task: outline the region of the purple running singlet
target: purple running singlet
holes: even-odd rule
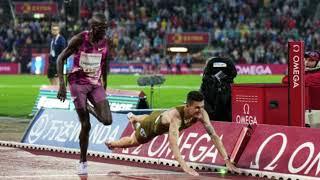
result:
[[[102,71],[106,70],[101,68],[105,66],[108,49],[107,41],[105,38],[94,44],[90,43],[89,34],[88,30],[81,33],[83,41],[79,48],[77,52],[74,53],[74,60],[72,70],[68,76],[68,80],[70,85],[70,89],[71,95],[74,100],[75,107],[78,109],[81,108],[85,108],[87,99],[96,103],[105,100],[106,98],[105,92],[102,86],[101,77]]]

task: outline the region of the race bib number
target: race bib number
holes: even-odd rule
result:
[[[102,57],[102,54],[96,53],[87,53],[81,52],[80,58],[80,62],[79,64],[80,66],[83,70],[88,76],[94,76],[98,70],[99,70]]]

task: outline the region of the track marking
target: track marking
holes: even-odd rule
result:
[[[0,88],[27,88],[31,87],[34,88],[38,88],[42,86],[43,86],[43,84],[39,85],[41,84],[35,85],[14,85],[2,84],[1,86],[0,84]]]
[[[118,174],[104,173],[90,174],[89,172],[88,176],[92,177],[93,176],[139,176],[158,175],[188,175],[187,173],[183,172],[160,172],[150,173],[146,173],[140,172],[142,173],[122,173]],[[12,179],[19,178],[45,178],[52,177],[50,178],[65,177],[70,177],[68,178],[75,177],[81,177],[80,175],[74,174],[61,175],[57,174],[48,174],[46,175],[33,175],[15,176],[16,175],[10,176],[0,176],[0,180],[2,178],[14,178]],[[221,174],[223,173],[217,172],[200,172],[200,176],[202,174]],[[81,175],[84,176],[86,175]]]
[[[154,86],[157,87],[160,89],[198,89],[201,87],[199,86],[192,86],[176,85],[163,85],[159,86]],[[121,88],[125,89],[136,88],[148,88],[151,86],[146,86],[130,85],[121,85],[117,86],[109,86],[112,88]]]
[[[161,89],[199,89],[200,86],[193,86],[175,85],[163,85],[159,86],[155,86]],[[2,84],[1,86],[0,84],[0,88],[25,88],[30,87],[35,88],[39,88],[44,85],[40,84],[36,85],[16,85]],[[112,86],[111,84],[110,88],[120,88],[124,89],[141,88],[149,88],[149,86],[145,86],[131,85],[118,85]]]

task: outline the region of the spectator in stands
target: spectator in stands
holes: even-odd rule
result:
[[[177,53],[175,57],[175,64],[176,70],[176,74],[180,74],[181,72],[182,57],[180,53]]]
[[[187,67],[190,71],[192,69],[192,65],[193,61],[192,56],[190,53],[187,53],[185,61]]]
[[[254,63],[286,63],[287,41],[290,39],[304,39],[306,48],[309,49],[314,49],[320,46],[320,34],[318,30],[320,26],[319,15],[317,8],[320,8],[319,2],[307,0],[259,1],[255,0],[245,1],[209,1],[205,0],[193,1],[182,0],[176,1],[146,1],[132,0],[127,3],[123,1],[99,0],[84,0],[80,2],[89,12],[98,11],[107,14],[112,21],[112,29],[115,35],[113,37],[115,41],[119,43],[117,51],[125,54],[120,58],[129,61],[136,60],[138,56],[143,57],[150,56],[150,48],[156,48],[162,53],[166,50],[163,44],[166,33],[175,32],[193,32],[195,31],[211,33],[211,45],[216,49],[222,49],[224,54],[232,55],[233,62]],[[16,26],[4,24],[0,24],[0,37],[3,37],[4,43],[4,51],[12,53],[14,45],[18,47],[20,42],[24,42],[27,36],[31,36],[33,44],[47,45],[47,39],[50,33],[50,28],[49,23],[45,20],[35,20],[33,21],[22,21]],[[67,25],[68,31],[73,33],[84,29],[87,25],[87,17],[82,17],[79,21],[72,26]],[[64,21],[58,22],[62,24]],[[64,19],[63,17],[57,18]]]
[[[58,85],[59,81],[58,82],[57,69],[57,59],[60,54],[66,46],[67,44],[65,39],[60,33],[60,29],[59,24],[57,24],[53,23],[51,26],[52,40],[51,38],[50,46],[49,63],[48,65],[47,76],[49,80],[51,85]]]
[[[32,49],[31,47],[32,41],[30,37],[27,37],[25,41],[18,46],[17,51],[18,53],[17,62],[19,62],[21,66],[21,73],[30,73],[30,69],[28,68],[28,64],[31,62],[32,58]],[[11,55],[9,52],[8,55]]]
[[[307,51],[304,56],[305,66],[305,72],[306,70],[305,77],[305,84],[306,86],[315,87],[320,87],[320,52],[318,51]]]
[[[306,72],[304,76],[305,81],[305,85],[311,87],[320,87],[320,52],[318,51],[306,51],[304,55],[305,67],[305,72]],[[286,84],[288,83],[288,75],[287,75],[283,77],[282,82]]]
[[[170,58],[173,58],[169,55],[166,55],[165,58],[165,62],[167,70],[169,73],[172,73],[172,59]]]

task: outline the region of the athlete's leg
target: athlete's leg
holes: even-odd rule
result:
[[[133,132],[131,136],[123,137],[121,139],[114,141],[109,141],[105,142],[105,144],[109,149],[120,148],[125,148],[134,147],[140,145],[139,141],[138,143],[136,136],[135,138],[135,132]]]
[[[72,84],[70,84],[70,90],[79,119],[79,120],[81,124],[81,128],[79,137],[80,153],[80,162],[86,162],[87,160],[86,158],[88,146],[89,137],[89,133],[91,128],[91,126],[89,118],[89,113],[86,107],[87,95],[88,91],[90,90],[90,86],[86,85]]]
[[[87,104],[87,108],[90,113],[94,115],[97,119],[98,120],[105,125],[111,125],[112,121],[111,111],[110,108],[108,100],[106,98],[105,92],[102,86],[95,86],[92,91],[88,94],[88,98],[93,105],[93,107]]]
[[[77,113],[78,114],[81,125],[81,129],[79,137],[80,151],[80,162],[85,162],[88,160],[86,159],[89,140],[89,134],[91,127],[90,121],[89,118],[89,112],[84,108],[82,109],[76,109]]]
[[[140,122],[148,116],[150,116],[146,114],[142,115],[134,115],[134,114],[130,112],[129,114],[128,112],[127,118],[128,116],[128,120],[132,123]]]
[[[135,131],[138,127],[137,123],[138,123],[140,122],[148,116],[150,115],[135,115],[131,112],[130,111],[127,115],[127,117],[129,121],[132,125],[132,126]]]
[[[97,103],[90,101],[91,102],[94,104],[93,107],[88,104],[87,103],[87,108],[90,113],[96,117],[98,121],[99,121],[105,125],[111,125],[112,121],[111,111],[110,108],[109,104],[107,100],[103,100]]]

